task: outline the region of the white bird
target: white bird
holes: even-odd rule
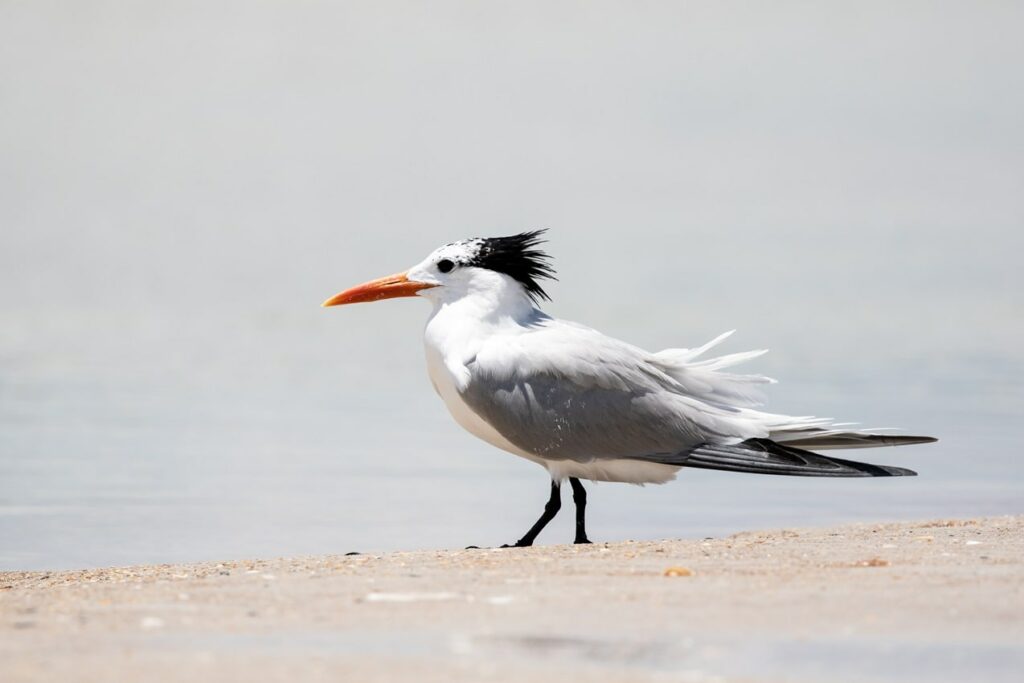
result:
[[[420,296],[433,304],[424,335],[429,380],[458,424],[483,441],[545,467],[551,478],[550,498],[541,517],[514,546],[529,546],[560,508],[560,483],[568,478],[576,507],[575,543],[589,543],[585,527],[586,492],[580,480],[659,484],[672,480],[682,466],[764,474],[841,477],[914,476],[911,470],[839,459],[806,450],[886,446],[933,442],[931,437],[885,435],[857,430],[825,418],[773,414],[758,410],[756,386],[774,381],[763,376],[729,374],[722,370],[765,353],[754,351],[703,359],[704,354],[731,334],[727,333],[695,349],[667,349],[654,354],[585,326],[546,315],[536,305],[548,297],[539,281],[554,276],[548,256],[540,250],[542,230],[506,237],[469,239],[442,246],[408,271],[362,284],[329,298],[323,307],[409,296]]]

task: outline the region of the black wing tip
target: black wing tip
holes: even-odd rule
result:
[[[891,445],[910,445],[934,443],[940,440],[936,437],[928,436],[906,435],[892,435],[887,438],[892,440]]]
[[[693,449],[666,457],[648,457],[644,459],[687,467],[773,475],[864,478],[872,477],[917,476],[916,472],[905,468],[860,462],[827,456],[765,439],[754,438],[735,445],[720,445],[706,444]]]
[[[873,464],[847,460],[828,456],[820,456],[826,458],[830,461],[850,470],[857,471],[851,476],[876,477],[917,476],[917,472],[906,468],[884,465],[877,465]]]
[[[908,477],[918,476],[918,472],[905,468],[890,466],[877,466],[886,473],[884,474],[870,475],[873,476],[910,476]]]

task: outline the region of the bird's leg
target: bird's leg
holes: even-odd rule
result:
[[[576,526],[574,543],[579,544],[590,544],[591,542],[587,537],[585,526],[585,511],[587,499],[586,491],[579,479],[575,478],[568,478],[573,492],[573,500],[575,504],[576,512]]]
[[[524,536],[513,545],[504,545],[501,547],[527,547],[532,545],[534,540],[545,527],[557,514],[561,506],[560,483],[556,481],[552,481],[551,486],[550,498],[545,505],[543,514]]]

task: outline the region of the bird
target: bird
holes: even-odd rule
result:
[[[880,433],[823,418],[762,412],[759,387],[776,381],[757,374],[734,374],[724,370],[764,354],[762,350],[707,357],[708,353],[733,333],[727,332],[698,347],[647,351],[581,324],[553,317],[540,310],[541,302],[550,300],[543,281],[556,279],[551,257],[543,249],[546,230],[534,230],[508,236],[466,239],[446,244],[406,271],[360,284],[328,298],[321,306],[330,307],[402,297],[423,297],[433,306],[423,333],[428,378],[456,422],[471,434],[496,447],[544,467],[550,478],[549,498],[538,521],[510,547],[529,547],[561,508],[561,485],[568,479],[576,513],[574,544],[590,544],[586,528],[587,491],[582,482],[668,483],[685,467],[733,472],[818,477],[867,477],[916,476],[910,469],[843,459],[816,451],[930,443],[934,437]]]

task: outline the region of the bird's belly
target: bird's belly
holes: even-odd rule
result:
[[[680,467],[631,459],[593,459],[588,461],[566,460],[547,460],[542,463],[548,470],[553,480],[560,481],[570,477],[597,482],[613,482],[637,484],[662,484],[675,479]]]

